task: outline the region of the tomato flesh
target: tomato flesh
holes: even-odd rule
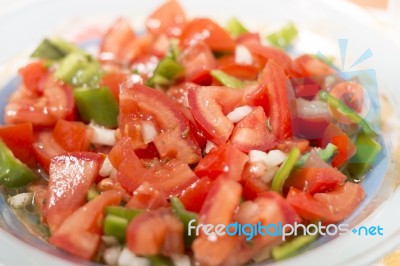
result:
[[[93,131],[84,124],[80,122],[74,122],[62,120],[58,120],[53,131],[53,135],[54,139],[64,150],[69,152],[88,151],[90,147],[92,135],[93,135]]]

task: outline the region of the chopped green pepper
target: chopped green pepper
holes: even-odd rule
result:
[[[197,224],[197,221],[198,217],[197,213],[187,211],[181,201],[176,197],[172,197],[170,200],[171,206],[173,210],[178,217],[180,219],[184,226],[185,238],[185,243],[186,247],[191,247],[192,243],[194,240],[196,236],[195,237],[195,232],[193,229],[190,236],[187,234],[189,226],[190,221],[195,220]]]
[[[236,78],[227,74],[224,72],[220,70],[214,70],[210,71],[211,76],[218,80],[222,84],[231,88],[238,89],[243,88],[244,85],[243,82]]]
[[[90,201],[94,199],[98,196],[100,195],[100,194],[95,187],[91,187],[88,191],[87,193],[87,197],[86,195],[88,201]]]
[[[355,145],[357,149],[356,153],[350,160],[347,166],[347,170],[351,177],[355,180],[359,181],[371,167],[382,148],[380,144],[371,136],[366,134],[359,134],[355,141]]]
[[[118,125],[117,120],[119,110],[117,102],[108,88],[89,89],[83,88],[79,88],[74,90],[74,97],[76,102],[77,108],[81,117],[85,122],[89,122],[93,121],[97,124],[112,128],[116,127]]]
[[[116,237],[119,241],[124,242],[125,240],[126,229],[127,229],[129,223],[128,219],[123,218],[115,215],[110,214],[105,216],[103,228],[104,234],[104,235]]]
[[[276,260],[280,260],[285,259],[292,256],[297,253],[300,249],[313,242],[317,239],[318,235],[317,234],[315,235],[305,235],[299,236],[290,241],[278,246],[272,248],[271,253],[272,258]]]
[[[300,150],[296,147],[295,147],[293,148],[292,148],[288,155],[286,159],[282,164],[277,172],[273,178],[272,183],[271,190],[281,193],[282,193],[282,189],[285,182],[288,177],[289,177],[290,173],[294,167],[298,158],[300,154]]]
[[[316,152],[320,158],[326,162],[329,162],[335,155],[337,151],[337,147],[334,145],[330,143],[325,147],[327,148],[323,149],[318,148],[316,151]],[[310,155],[309,151],[308,153],[305,154],[297,161],[295,166],[297,167],[301,167],[309,157]]]
[[[243,34],[248,32],[248,31],[242,23],[236,18],[231,18],[228,22],[226,28],[226,29],[232,37],[236,37],[235,38]]]
[[[77,46],[73,44],[68,42],[63,39],[55,37],[50,39],[46,38],[42,41],[32,54],[31,57],[36,58],[41,58],[51,60],[57,60],[61,59],[70,53],[74,52],[77,53],[85,54],[85,52]]]
[[[274,46],[280,48],[285,48],[289,47],[297,36],[298,35],[298,31],[296,27],[293,23],[288,23],[287,25],[282,28],[278,31],[271,34],[267,36],[267,40]]]
[[[160,61],[155,70],[152,77],[147,81],[147,85],[151,87],[155,87],[155,85],[169,85],[171,84],[178,78],[183,74],[184,70],[183,66],[171,58],[170,57],[166,57]]]
[[[17,159],[6,145],[1,139],[0,141],[0,185],[9,188],[14,188],[24,186],[39,177],[25,165]]]
[[[325,91],[320,91],[319,94],[319,98],[324,101],[327,102],[330,107],[333,108],[341,114],[350,120],[355,123],[358,123],[361,127],[362,132],[366,134],[376,136],[378,135],[372,128],[368,123],[368,122],[361,117],[357,112],[350,108],[341,101],[329,93]]]
[[[179,40],[177,39],[171,39],[170,42],[169,50],[167,54],[167,57],[171,58],[171,59],[176,61],[179,57],[181,52],[179,46]]]
[[[152,266],[172,266],[174,265],[171,259],[167,257],[160,255],[155,255],[151,256],[147,256]]]
[[[128,220],[129,221],[130,221],[137,216],[143,212],[141,210],[137,210],[125,208],[120,206],[111,206],[106,208],[106,214],[108,215],[112,215],[120,217]]]
[[[57,79],[64,81],[76,87],[84,87],[97,88],[99,85],[99,81],[102,75],[102,70],[100,65],[97,61],[92,59],[91,56],[81,53],[70,53],[61,61],[59,65],[54,74]]]

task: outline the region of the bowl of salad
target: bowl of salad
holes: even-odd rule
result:
[[[275,2],[181,1],[174,0],[139,3],[124,0],[110,2],[85,0],[78,3],[62,1],[39,1],[0,17],[0,32],[9,36],[0,46],[5,52],[0,55],[1,74],[0,179],[0,262],[9,265],[72,265],[240,265],[365,264],[374,261],[398,244],[400,217],[394,215],[399,198],[397,161],[399,132],[398,115],[393,107],[400,99],[392,69],[382,58],[389,54],[394,60],[399,57],[398,48],[388,40],[385,47],[374,39],[381,34],[368,16],[350,4],[321,2],[301,4],[295,1]]]

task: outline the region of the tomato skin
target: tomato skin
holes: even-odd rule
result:
[[[18,70],[20,76],[22,77],[22,81],[26,87],[28,89],[35,93],[42,94],[44,89],[43,84],[49,73],[47,68],[46,68],[44,63],[41,61],[36,61],[26,65],[26,66]]]
[[[119,97],[120,85],[123,83],[128,81],[130,77],[130,75],[124,73],[118,72],[111,72],[107,73],[103,76],[101,81],[100,86],[109,88],[117,102],[119,101]]]
[[[198,223],[215,225],[222,224],[226,225],[233,221],[234,210],[239,206],[242,189],[239,183],[225,177],[219,177],[212,185],[199,214],[199,218]],[[195,240],[192,247],[196,261],[205,265],[222,265],[224,261],[228,259],[230,253],[237,243],[237,237],[230,236],[226,235],[222,236],[217,236],[211,241],[205,234],[200,234]]]
[[[33,149],[35,157],[37,161],[44,170],[49,174],[49,168],[51,159],[55,156],[59,155],[66,152],[55,140],[51,131],[46,130],[36,133],[35,137],[35,141],[33,145]]]
[[[34,156],[33,149],[34,136],[32,123],[27,122],[27,123],[5,126],[0,126],[0,139],[2,139],[7,146],[20,161],[26,164],[31,167],[33,167],[37,164]]]
[[[257,80],[259,69],[258,67],[254,65],[240,64],[236,63],[235,60],[235,55],[228,55],[222,57],[218,59],[218,69],[230,75],[242,80]]]
[[[159,7],[147,18],[146,23],[147,30],[155,35],[159,35],[166,32],[168,36],[178,36],[181,34],[182,28],[186,21],[186,16],[184,11],[182,7],[177,0],[169,0]]]
[[[183,191],[179,198],[185,207],[186,210],[196,212],[196,213],[200,212],[202,206],[205,200],[212,183],[211,179],[207,177],[203,177],[197,181]]]
[[[178,60],[180,64],[182,64],[185,69],[185,80],[188,82],[192,82],[204,86],[211,85],[212,79],[210,74],[210,70],[217,68],[217,62],[210,48],[207,44],[202,41],[200,41],[188,47],[183,51]]]
[[[335,156],[332,161],[332,166],[339,168],[356,153],[357,148],[348,136],[339,128],[335,124],[331,123],[326,129],[323,135],[322,142],[322,147],[326,147],[327,143],[331,143],[338,148],[338,152]]]
[[[252,54],[259,57],[264,62],[266,61],[267,63],[272,60],[281,67],[283,68],[285,73],[291,77],[301,77],[301,71],[290,57],[283,51],[272,47],[268,47],[258,43],[252,41],[250,42],[246,42],[244,45],[250,50]],[[265,65],[265,63],[260,62],[261,67]]]
[[[81,122],[74,122],[62,120],[58,120],[53,131],[53,138],[65,151],[70,152],[88,151],[90,147],[91,141],[93,135],[93,131]]]
[[[194,170],[196,175],[200,177],[204,177],[207,176],[212,179],[215,179],[220,176],[223,175],[233,180],[237,181],[241,180],[241,176],[244,166],[248,160],[248,156],[229,143],[226,143],[210,151],[199,163]]]
[[[235,109],[234,108],[242,101],[243,91],[232,89],[227,87],[213,86],[208,87],[201,87],[189,88],[188,93],[189,106],[190,106],[194,119],[197,121],[198,125],[202,128],[208,139],[219,145],[225,143],[228,139],[234,127],[233,123],[224,115]]]
[[[323,76],[334,74],[335,71],[327,64],[313,56],[306,54],[296,58],[295,62],[301,70],[302,71],[304,76],[310,77],[314,77]]]
[[[125,207],[133,209],[150,209],[148,210],[159,209],[157,208],[168,206],[168,203],[165,196],[159,191],[151,187],[152,186],[146,182],[141,185],[132,193],[133,195]]]
[[[140,256],[143,255],[154,255],[161,254],[167,256],[183,254],[184,250],[184,242],[183,238],[184,232],[183,224],[178,219],[169,209],[160,209],[142,213],[128,224],[126,239],[127,237],[127,247],[135,254]]]
[[[319,193],[329,191],[344,183],[346,176],[336,169],[332,167],[326,163],[316,154],[312,153],[304,164],[304,166],[294,171],[287,180],[285,184],[286,188],[294,187],[302,190],[311,194]]]
[[[237,123],[232,133],[230,140],[233,146],[237,147],[240,150],[247,153],[251,150],[255,150],[268,151],[275,146],[275,136],[271,134],[269,130],[266,125],[267,118],[262,107],[259,106],[253,110],[250,114]]]
[[[93,183],[97,176],[102,162],[104,158],[101,154],[86,152],[82,152],[80,153],[70,153],[54,157],[51,161],[49,175],[49,188],[46,201],[46,220],[52,233],[56,231],[65,219],[85,203],[87,191]]]
[[[272,60],[269,60],[266,65],[261,74],[259,78],[259,82],[267,87],[268,93],[269,110],[268,114],[270,117],[270,121],[272,128],[272,132],[275,136],[277,140],[282,140],[291,137],[292,133],[291,118],[289,106],[289,102],[286,87],[286,76],[282,68]]]
[[[182,34],[180,37],[181,42],[184,47],[191,45],[191,43],[201,40],[205,42],[213,51],[224,52],[233,52],[235,48],[235,43],[228,33],[222,28],[212,20],[205,18],[197,18],[187,23],[183,29]]]
[[[302,191],[295,188],[291,188],[287,196],[287,200],[301,217],[309,221],[316,221],[320,220],[325,224],[336,223],[348,217],[357,207],[361,202],[365,196],[365,193],[361,185],[347,182],[332,191],[324,193],[317,193],[313,196],[310,194]]]
[[[67,252],[85,259],[92,259],[96,252],[100,243],[100,239],[102,228],[102,222],[104,215],[104,211],[107,206],[115,205],[119,205],[121,200],[121,194],[117,191],[110,191],[104,192],[93,200],[87,203],[78,209],[66,218],[61,225],[52,235],[49,239],[50,243]]]
[[[247,162],[243,170],[241,183],[243,188],[243,197],[247,200],[253,200],[257,198],[259,194],[267,191],[271,188],[261,179],[261,176],[265,174],[269,170],[264,163],[255,163]]]
[[[120,97],[120,119],[130,119],[146,115],[153,117],[158,127],[162,132],[155,138],[154,143],[161,157],[166,156],[172,158],[176,158],[190,164],[198,162],[201,157],[201,151],[193,135],[190,131],[189,121],[181,111],[179,105],[163,93],[139,84],[134,84],[131,86],[122,86]],[[121,130],[124,130],[124,125],[121,125]]]

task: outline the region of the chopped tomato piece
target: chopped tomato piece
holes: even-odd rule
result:
[[[145,115],[154,117],[158,127],[161,131],[159,135],[155,138],[154,142],[161,157],[177,158],[177,159],[190,164],[198,162],[201,157],[201,151],[193,135],[190,131],[189,121],[181,111],[178,104],[161,92],[157,90],[138,84],[134,84],[131,86],[122,86],[120,97],[120,116],[122,120],[124,116],[129,117],[139,117]],[[121,125],[122,129],[124,125]]]
[[[227,87],[211,86],[209,87],[197,87],[189,89],[188,94],[189,105],[191,109],[194,118],[210,140],[219,145],[225,143],[228,139],[234,127],[233,123],[224,115],[231,111],[241,102],[243,95],[243,91],[229,88]]]
[[[48,173],[51,159],[55,156],[59,155],[66,152],[55,140],[51,131],[42,131],[37,133],[35,137],[35,141],[33,145],[33,150],[37,161],[44,170]]]
[[[159,191],[151,187],[152,186],[148,183],[146,182],[141,185],[133,192],[133,196],[132,197],[126,205],[125,207],[133,209],[157,209],[161,207],[169,205],[168,204],[168,203],[165,196]]]
[[[244,168],[242,175],[242,179],[241,183],[243,188],[243,197],[248,200],[253,200],[258,197],[259,194],[268,191],[271,187],[261,178],[265,175],[271,170],[263,163],[257,162],[258,163],[251,162],[247,162]]]
[[[93,131],[81,122],[74,122],[62,120],[58,120],[53,131],[53,135],[54,139],[64,150],[69,152],[88,151],[91,143],[91,139],[93,135]]]
[[[310,193],[311,194],[329,191],[344,183],[346,176],[337,169],[332,167],[328,164],[323,161],[316,153],[311,153],[309,157],[306,161],[302,167],[294,171],[286,181],[285,186],[287,189],[293,186],[294,187]]]
[[[71,87],[56,80],[49,76],[43,83],[43,95],[39,95],[23,86],[15,91],[9,100],[5,110],[4,119],[6,124],[13,124],[30,122],[35,126],[51,126],[55,124],[58,119],[65,119],[70,120],[75,117],[75,105]]]
[[[65,219],[85,203],[87,192],[98,175],[103,158],[103,156],[99,154],[86,152],[80,153],[71,153],[58,156],[52,159],[50,166],[49,180],[49,188],[46,201],[46,220],[52,233],[56,231]]]
[[[186,24],[180,37],[181,42],[184,47],[189,46],[198,41],[204,41],[213,51],[224,52],[233,52],[235,48],[235,43],[228,33],[222,28],[212,20],[205,18],[198,18],[193,20]]]
[[[44,182],[39,181],[29,184],[27,188],[28,191],[33,193],[33,198],[36,209],[38,212],[40,216],[41,220],[41,222],[44,222],[44,218],[46,215],[45,210],[46,212],[46,200],[48,191],[48,187],[46,183]]]
[[[32,123],[27,122],[27,123],[5,126],[0,126],[0,139],[2,139],[9,149],[13,152],[14,156],[20,160],[21,162],[25,163],[29,166],[34,167],[36,162],[33,151],[33,143],[34,139]]]
[[[147,18],[146,22],[146,26],[149,31],[154,34],[158,35],[166,32],[169,36],[178,36],[181,34],[183,25],[186,21],[185,13],[178,1],[174,0],[169,0],[159,7]]]
[[[272,128],[272,133],[276,136],[277,140],[281,140],[286,139],[292,135],[291,119],[290,112],[289,102],[287,92],[287,81],[286,76],[282,68],[272,60],[269,60],[262,72],[259,78],[260,83],[267,87],[268,92],[268,96],[269,110],[268,114],[270,117],[270,124]]]
[[[203,177],[197,181],[183,191],[180,197],[181,202],[182,202],[185,207],[186,210],[196,212],[200,212],[202,206],[205,200],[211,186],[212,182],[213,181],[209,178],[207,177]]]
[[[338,152],[335,156],[332,161],[332,166],[339,168],[345,164],[356,152],[356,146],[346,134],[339,128],[335,125],[331,123],[326,129],[323,136],[322,143],[323,149],[329,143],[331,143],[337,147]]]
[[[184,250],[184,241],[183,237],[184,233],[184,228],[181,222],[172,212],[167,209],[160,209],[141,214],[130,222],[127,231],[127,246],[134,254],[143,256],[148,255],[156,255],[161,254],[167,256],[183,254]]]
[[[286,140],[278,142],[276,148],[287,153],[291,152],[290,151],[293,147],[297,147],[300,151],[302,154],[309,150],[310,142],[309,140],[303,139],[288,139]]]
[[[182,64],[185,69],[185,77],[186,81],[195,83],[201,85],[210,85],[212,81],[212,78],[210,74],[210,70],[217,68],[217,62],[210,48],[207,44],[202,41],[199,41],[185,49],[182,53],[178,60]]]
[[[109,72],[111,73],[106,73],[102,78],[101,82],[101,86],[103,86],[109,88],[113,95],[116,100],[119,101],[119,97],[120,85],[126,82],[130,79],[130,75],[124,73],[116,72]]]
[[[324,76],[334,74],[334,70],[327,64],[315,57],[311,55],[306,54],[299,57],[295,60],[295,62],[301,70],[305,76],[311,77],[316,76]]]
[[[221,176],[212,185],[200,212],[198,223],[215,225],[222,224],[226,225],[232,222],[235,209],[239,206],[242,189],[239,183]],[[194,256],[199,263],[206,265],[222,265],[238,242],[236,237],[226,235],[222,236],[217,236],[211,240],[208,236],[202,234],[193,241],[193,248]]]
[[[248,156],[229,143],[226,143],[210,151],[199,163],[195,169],[196,176],[203,177],[207,176],[213,179],[215,179],[220,176],[223,175],[233,180],[237,181],[241,180],[241,176],[244,166],[248,159]]]
[[[121,196],[119,192],[115,191],[107,191],[98,196],[93,200],[85,204],[63,220],[61,225],[52,235],[49,239],[49,242],[59,248],[67,252],[85,259],[92,259],[95,255],[101,240],[102,222],[104,215],[104,211],[107,206],[115,205],[119,205],[121,200]]]
[[[19,73],[26,88],[35,93],[42,94],[44,90],[43,86],[47,77],[49,73],[47,68],[46,68],[44,63],[41,61],[37,61],[28,64],[24,67],[19,70]]]
[[[275,137],[269,130],[267,126],[267,118],[262,107],[257,107],[248,115],[240,121],[238,122],[233,131],[230,139],[233,146],[237,147],[240,150],[247,153],[251,150],[256,150],[267,151],[271,149],[275,146]]]
[[[365,193],[361,185],[347,182],[332,191],[324,193],[317,193],[312,196],[311,194],[302,191],[295,188],[291,188],[287,196],[287,200],[302,217],[310,221],[316,221],[320,220],[326,224],[339,222],[349,216],[359,205],[365,196]]]

